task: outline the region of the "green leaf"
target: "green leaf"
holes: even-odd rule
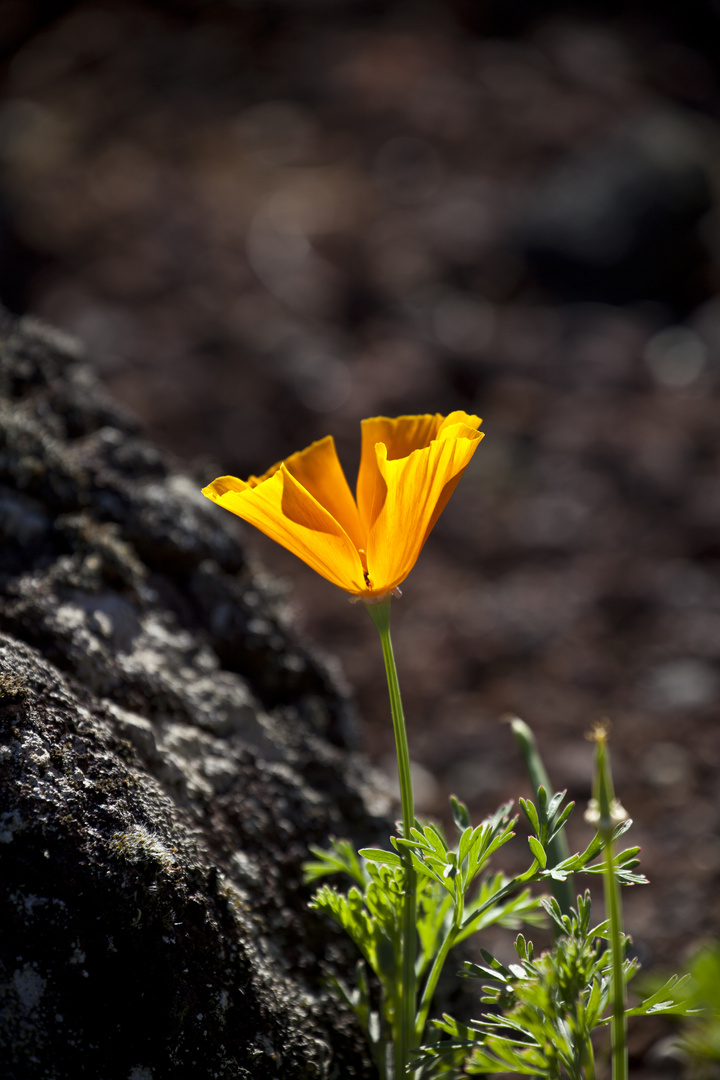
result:
[[[696,1014],[702,1010],[691,1008],[691,1002],[687,999],[686,992],[691,976],[687,974],[680,978],[674,975],[658,990],[639,1005],[626,1011],[626,1016],[635,1016],[661,1014],[688,1015]]]
[[[541,904],[552,920],[560,934],[567,935],[571,933],[572,927],[571,917],[563,913],[556,898],[541,898]]]
[[[471,823],[468,811],[467,806],[456,798],[456,796],[450,795],[450,803],[453,820],[458,830],[462,831],[469,827]]]
[[[465,829],[460,838],[458,846],[458,865],[462,864],[471,848],[478,840],[482,833],[482,826],[479,825],[473,829],[469,826]]]
[[[447,845],[436,827],[431,824],[427,824],[423,829],[427,841],[438,855],[444,855],[448,849]]]
[[[613,833],[613,842],[617,841],[622,835],[630,829],[633,823],[632,818],[628,818],[621,822],[617,825]]]
[[[546,868],[547,860],[547,855],[542,845],[539,840],[532,836],[527,839],[532,853],[542,869]]]
[[[427,862],[420,858],[412,851],[410,851],[410,857],[412,865],[416,872],[426,877],[429,876],[439,881],[441,880],[438,875]]]
[[[536,836],[539,836],[540,832],[540,822],[536,808],[532,801],[521,798],[519,802],[522,809],[529,822],[532,829]]]
[[[534,954],[534,947],[532,941],[528,941],[522,933],[517,935],[515,943],[515,950],[521,960],[526,961],[532,961]]]
[[[556,820],[552,824],[552,832],[548,838],[548,844],[550,844],[555,837],[559,835],[573,812],[575,807],[575,802],[570,802],[562,811]]]
[[[637,874],[633,873],[625,867],[616,865],[616,875],[620,883],[625,885],[644,884],[649,884],[648,879],[642,874]],[[582,867],[579,872],[593,874],[602,874],[606,873],[606,867],[604,861]],[[637,859],[629,863],[630,867],[637,865]]]
[[[304,879],[306,883],[311,883],[323,877],[338,873],[346,873],[362,887],[365,883],[365,877],[362,866],[358,859],[353,846],[346,840],[330,839],[331,849],[325,849],[315,846],[310,846],[309,851],[316,856],[316,861],[308,861],[303,864]]]
[[[637,856],[641,849],[638,845],[619,852],[615,856],[616,865],[633,866],[640,864]]]
[[[552,822],[560,806],[567,794],[567,790],[563,790],[563,791],[556,793],[551,799],[547,807],[547,818],[548,822]]]
[[[373,848],[359,849],[358,854],[364,858],[371,862],[378,863],[393,867],[402,868],[404,865],[403,861],[397,854],[389,852],[383,849]]]
[[[585,1006],[585,1015],[587,1026],[591,1030],[598,1024],[599,1016],[604,1004],[601,993],[601,986],[599,980],[593,979],[591,992]]]

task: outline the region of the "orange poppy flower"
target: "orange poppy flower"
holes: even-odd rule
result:
[[[391,418],[379,417],[363,420],[361,458],[355,499],[350,489],[337,456],[333,438],[328,436],[277,464],[260,477],[251,476],[246,482],[234,477],[220,477],[203,489],[203,494],[251,524],[298,556],[317,572],[347,592],[364,599],[378,598],[392,591],[406,578],[484,434],[478,431],[480,418],[458,411],[444,417],[438,414]]]

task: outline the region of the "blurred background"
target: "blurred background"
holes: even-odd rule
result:
[[[221,473],[249,474],[331,433],[353,484],[359,453],[359,420],[367,415],[466,410],[484,416],[485,440],[394,607],[394,632],[422,811],[440,814],[451,790],[482,813],[528,789],[503,714],[517,712],[535,728],[554,781],[582,802],[589,797],[592,748],[582,737],[595,720],[611,717],[617,790],[633,818],[651,888],[626,891],[627,921],[644,961],[676,961],[688,944],[720,931],[720,724],[720,3],[554,4],[519,0],[392,3],[387,0],[178,0],[170,2],[4,0],[0,5],[0,299],[15,312],[34,311],[83,339],[109,389],[203,482]],[[299,562],[248,529],[245,540],[260,562],[284,579],[301,629],[339,658],[360,703],[363,746],[391,777],[393,745],[380,652],[368,616]],[[572,837],[582,844],[589,834],[578,813]]]

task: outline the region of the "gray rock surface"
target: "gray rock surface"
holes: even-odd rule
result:
[[[309,843],[323,843],[331,833],[371,843],[387,832],[387,803],[372,787],[364,763],[352,749],[353,709],[336,673],[294,637],[271,583],[252,573],[237,539],[235,522],[201,497],[198,485],[138,434],[133,422],[105,398],[75,343],[35,320],[0,317],[0,1072],[8,1080],[205,1078],[327,1078],[372,1076],[354,1025],[323,992],[323,974],[355,961],[342,936],[309,911],[299,869]]]

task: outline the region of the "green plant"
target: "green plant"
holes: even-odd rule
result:
[[[591,928],[591,896],[587,890],[568,915],[563,915],[556,899],[543,900],[543,905],[559,932],[552,948],[535,957],[533,945],[521,933],[514,944],[520,963],[507,967],[483,949],[484,966],[466,962],[462,975],[492,980],[483,989],[482,1003],[492,1008],[476,1021],[463,1025],[446,1015],[433,1026],[450,1038],[423,1048],[419,1057],[419,1076],[454,1078],[466,1074],[505,1073],[539,1076],[554,1080],[589,1080],[595,1076],[595,1056],[592,1038],[593,1032],[611,1024],[613,987],[612,953],[607,947],[609,919]],[[674,977],[639,1005],[626,1011],[626,1017],[660,1013],[685,1013],[685,1007],[676,994],[681,981]],[[637,960],[624,958],[623,979],[626,984],[638,970]]]
[[[596,730],[596,794],[586,815],[598,828],[587,848],[552,865],[559,836],[572,813],[573,805],[563,806],[565,792],[549,797],[541,785],[535,801],[519,800],[528,826],[531,863],[523,873],[511,878],[492,872],[489,859],[514,836],[516,820],[508,803],[473,829],[466,807],[453,797],[450,804],[459,837],[450,845],[437,825],[414,826],[409,836],[391,837],[392,849],[362,849],[357,856],[348,842],[335,841],[330,850],[313,849],[316,860],[305,866],[308,881],[343,872],[355,881],[347,894],[325,884],[314,896],[311,906],[333,917],[351,936],[362,954],[353,987],[335,980],[334,986],[353,1010],[366,1034],[381,1080],[407,1075],[421,1080],[498,1072],[546,1077],[550,1080],[595,1080],[594,1032],[609,1027],[612,1033],[612,1071],[614,1080],[627,1076],[626,1018],[659,1013],[687,1015],[691,1009],[682,992],[689,980],[673,978],[633,1008],[626,1008],[625,987],[639,966],[627,953],[629,939],[624,935],[617,887],[647,883],[636,871],[639,849],[632,846],[615,854],[614,845],[632,825],[613,795],[605,730]],[[427,1020],[439,976],[453,946],[492,924],[510,927],[539,923],[545,912],[554,928],[554,947],[536,956],[533,945],[521,932],[516,941],[519,963],[508,967],[482,949],[483,965],[466,962],[461,975],[491,980],[480,999],[485,1008],[479,1019],[465,1025],[448,1016]],[[418,1048],[404,1074],[397,1073],[395,1047],[406,993],[401,962],[404,892],[408,854],[416,880],[417,977],[421,991],[414,999],[413,1046]],[[578,873],[603,875],[608,918],[592,927],[590,893],[578,896],[576,906],[564,912],[556,898],[531,896],[529,884],[563,882]],[[377,994],[368,977],[368,967],[377,978]]]
[[[362,864],[347,842],[334,842],[330,850],[311,849],[317,860],[305,865],[308,882],[343,871],[356,882],[346,894],[326,884],[314,895],[311,906],[331,916],[348,932],[364,958],[356,970],[356,982],[352,988],[335,980],[336,988],[356,1014],[368,1040],[380,1076],[385,1080],[396,1075],[394,1052],[401,1028],[404,1001],[411,1000],[412,1026],[409,1050],[421,1043],[436,985],[450,949],[478,930],[496,923],[513,929],[524,923],[537,923],[541,918],[540,901],[529,894],[528,882],[542,878],[542,861],[533,856],[527,872],[512,879],[487,870],[490,856],[513,837],[515,820],[508,804],[473,829],[465,806],[453,799],[452,809],[459,836],[455,845],[448,844],[437,826],[413,827],[409,839],[392,837],[394,850],[362,849]],[[406,874],[408,857],[417,880],[413,933],[417,946],[415,974],[421,990],[418,996],[408,994],[403,975],[402,952]],[[365,964],[376,975],[379,987],[379,1001],[373,1003]]]

